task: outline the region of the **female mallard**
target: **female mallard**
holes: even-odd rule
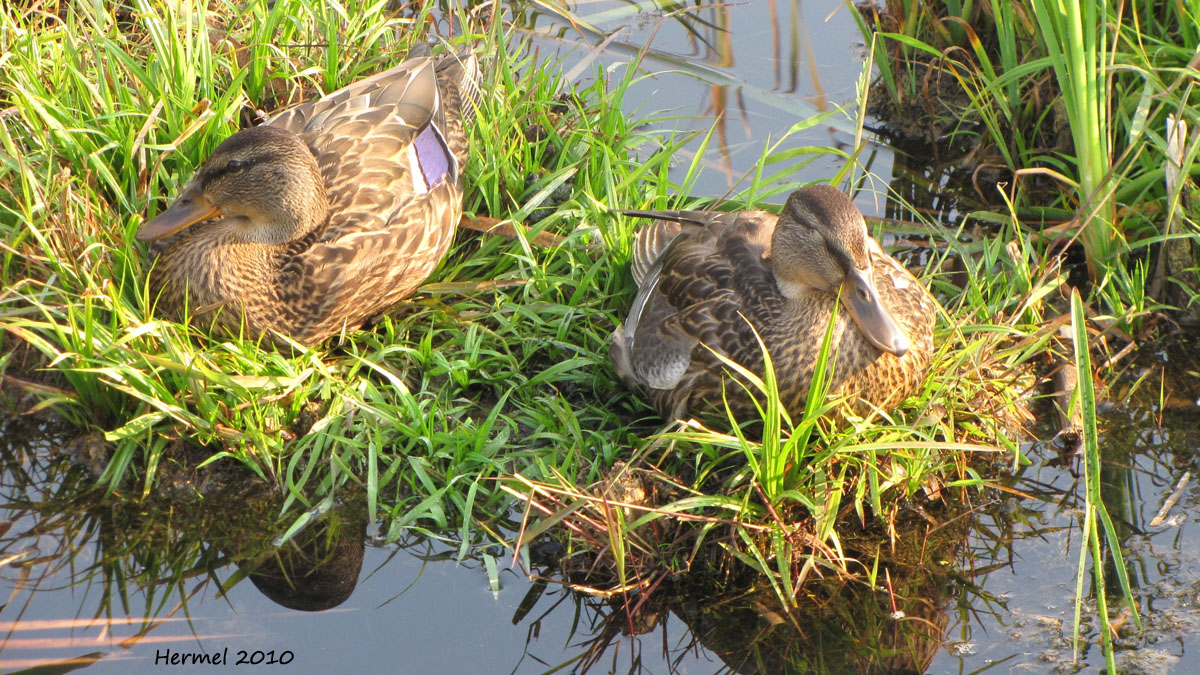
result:
[[[418,57],[274,117],[261,126],[237,132],[220,144],[168,209],[141,227],[136,238],[149,242],[156,259],[149,279],[152,296],[165,311],[251,337],[281,344],[283,336],[309,346],[373,316],[413,293],[446,254],[461,214],[460,168],[468,156],[463,109],[477,97],[477,70],[474,56]]]
[[[764,367],[757,332],[772,358],[782,403],[793,416],[802,414],[821,347],[840,294],[841,305],[833,324],[831,355],[835,362],[829,391],[885,410],[900,402],[919,385],[931,359],[933,321],[939,304],[918,280],[868,236],[863,216],[844,193],[828,185],[814,185],[791,193],[780,216],[759,211],[719,212],[634,212],[630,215],[661,218],[637,235],[631,268],[639,289],[626,324],[613,333],[610,356],[618,373],[629,386],[642,386],[663,418],[676,419],[690,413],[724,410],[723,395],[738,416],[754,415],[754,405],[711,349],[761,375]]]

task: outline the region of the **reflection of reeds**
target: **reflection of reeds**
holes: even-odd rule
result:
[[[729,86],[713,84],[710,91],[711,101],[710,112],[714,119],[714,124],[717,131],[717,145],[727,179],[732,182],[733,168],[730,156],[727,124],[728,116]],[[717,67],[730,68],[735,62],[731,37],[731,20],[729,7],[724,5],[712,8],[715,39],[712,62]]]
[[[37,609],[40,594],[55,591],[65,584],[81,589],[86,608],[77,612],[78,619],[24,619],[0,624],[0,653],[9,652],[2,660],[8,669],[55,665],[65,667],[89,664],[111,653],[102,651],[50,662],[55,652],[95,649],[98,639],[83,635],[97,633],[120,651],[147,639],[157,644],[192,642],[196,637],[184,631],[180,636],[147,638],[158,625],[186,620],[176,615],[193,595],[211,581],[202,573],[193,572],[196,560],[190,552],[179,558],[160,552],[149,554],[124,540],[116,541],[111,535],[120,528],[105,507],[91,508],[96,495],[89,475],[71,467],[67,457],[46,451],[26,452],[28,448],[47,444],[55,450],[79,445],[83,440],[72,441],[54,421],[28,429],[14,429],[15,421],[7,425],[3,450],[4,470],[0,477],[4,521],[10,525],[0,536],[0,554],[8,561],[3,569],[17,571],[5,607],[21,609],[15,616],[41,616]],[[146,590],[143,616],[135,611],[125,614],[134,589]],[[174,560],[177,566],[172,571],[144,563],[153,560]],[[185,582],[198,576],[202,579],[189,591],[184,588]],[[108,550],[96,546],[104,541],[117,543]],[[136,541],[136,527],[125,533]]]

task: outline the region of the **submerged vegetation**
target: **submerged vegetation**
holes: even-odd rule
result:
[[[166,464],[197,448],[208,465],[245,467],[284,495],[276,509],[310,509],[347,490],[364,493],[370,522],[388,542],[414,533],[453,542],[461,555],[480,555],[495,580],[496,559],[475,546],[498,541],[527,563],[530,544],[552,530],[566,543],[559,567],[577,587],[645,591],[681,571],[761,574],[784,607],[798,602],[803,584],[819,575],[854,575],[880,589],[881,539],[896,541],[914,509],[935,508],[947,519],[981,496],[990,469],[1017,466],[1037,368],[1073,362],[1088,374],[1088,341],[1104,338],[1106,367],[1119,367],[1114,335],[1141,339],[1157,309],[1195,307],[1195,269],[1164,252],[1183,241],[1197,251],[1189,181],[1164,186],[1168,156],[1181,160],[1177,176],[1191,175],[1195,137],[1169,156],[1164,124],[1169,112],[1197,127],[1183,50],[1193,19],[1155,16],[1165,42],[1151,51],[1122,17],[1081,16],[1114,32],[1094,43],[1072,44],[1050,8],[996,1],[951,20],[941,4],[899,1],[878,21],[880,81],[896,103],[927,95],[933,78],[951,78],[965,94],[960,108],[936,112],[935,138],[970,136],[977,166],[1003,166],[978,210],[955,232],[921,221],[905,230],[930,244],[917,273],[946,308],[936,319],[932,373],[898,409],[861,415],[815,396],[796,419],[783,412],[773,376],[746,378],[763,393],[762,417],[743,427],[721,417],[663,425],[638,394],[624,390],[609,363],[607,339],[632,299],[628,264],[638,219],[613,213],[618,209],[710,208],[713,195],[692,194],[714,133],[692,137],[671,133],[669,112],[629,120],[624,94],[643,77],[639,53],[606,65],[588,59],[571,73],[515,38],[499,8],[441,15],[431,6],[355,0],[337,4],[300,0],[151,3],[74,3],[0,14],[0,365],[6,399],[22,410],[51,408],[83,430],[104,435],[108,455],[99,480],[111,494],[150,495]],[[147,284],[145,251],[133,233],[167,203],[220,141],[268,113],[392,66],[418,44],[477,51],[485,78],[466,165],[465,217],[448,256],[415,296],[369,327],[313,347],[281,350],[156,318]],[[822,154],[843,162],[834,184],[849,187],[864,140],[855,147],[780,151],[781,138],[763,145],[759,169],[720,208],[762,208],[796,188],[795,170]],[[1095,399],[1081,395],[1084,444],[1094,453]],[[1069,241],[1082,240],[1088,278],[1071,277]],[[1112,528],[1099,503],[1086,522],[1099,556],[1099,528]],[[1090,325],[1082,304],[1067,306],[1074,283],[1093,301]],[[846,114],[837,110],[796,122],[796,131]],[[1049,103],[1070,79],[1065,113]],[[678,165],[684,146],[696,153],[691,164]],[[845,125],[862,130],[864,110]],[[995,35],[977,29],[982,12]]]

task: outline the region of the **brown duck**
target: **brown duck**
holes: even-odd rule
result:
[[[791,193],[780,216],[760,211],[725,212],[625,212],[658,220],[637,234],[631,266],[638,291],[627,321],[611,337],[611,357],[616,370],[628,386],[644,389],[663,418],[674,419],[701,412],[724,412],[723,391],[739,420],[756,416],[754,405],[710,348],[762,376],[764,366],[756,330],[773,361],[782,403],[794,418],[802,414],[825,333],[841,296],[832,332],[831,357],[835,360],[829,393],[851,397],[859,407],[892,408],[915,390],[923,379],[932,355],[932,328],[939,305],[923,285],[868,234],[863,216],[844,193],[828,185],[814,185]]]
[[[418,57],[274,117],[262,125],[238,132],[220,144],[167,210],[139,228],[137,239],[154,242],[150,289],[159,309],[176,316],[190,315],[193,323],[282,344],[283,336],[309,346],[370,318],[412,294],[444,258],[463,208],[460,170],[468,155],[464,123],[478,94],[476,61],[473,56]]]

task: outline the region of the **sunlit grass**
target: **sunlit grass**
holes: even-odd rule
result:
[[[976,121],[988,132],[984,150],[997,150],[1011,173],[1014,189],[1001,194],[994,214],[972,214],[1004,229],[1011,259],[1044,261],[1036,265],[1019,265],[1007,298],[1024,292],[1019,316],[1044,323],[1044,329],[1014,342],[1014,349],[1048,348],[1064,366],[1078,371],[1071,404],[1077,413],[1084,477],[1083,545],[1079,549],[1075,615],[1077,642],[1084,597],[1095,596],[1102,646],[1109,670],[1116,668],[1109,622],[1110,590],[1119,587],[1127,600],[1132,597],[1118,537],[1101,498],[1101,463],[1093,373],[1104,376],[1106,367],[1093,368],[1092,351],[1123,339],[1130,347],[1154,337],[1145,318],[1167,312],[1182,322],[1193,321],[1200,301],[1200,237],[1191,180],[1197,144],[1174,132],[1177,121],[1194,127],[1197,93],[1184,72],[1191,70],[1196,36],[1195,7],[1182,3],[1157,8],[1109,3],[993,2],[972,18],[958,8],[917,0],[896,0],[890,4],[884,45],[876,53],[892,56],[881,68],[882,79],[892,99],[903,100],[933,71],[958,82],[967,101],[959,106],[961,119]],[[1064,246],[1080,241],[1087,267],[1086,284],[1069,278]],[[1061,226],[1044,222],[1050,211],[1029,211],[1028,206],[1051,206],[1070,215]],[[1087,331],[1089,319],[1107,328],[1103,343]],[[937,24],[943,20],[967,30],[952,36]],[[1061,329],[1070,333],[1066,350],[1052,334]],[[1084,589],[1090,555],[1092,585]],[[989,301],[975,296],[969,302],[981,307]],[[1104,576],[1113,569],[1116,583]]]
[[[1033,246],[1012,246],[995,238],[968,245],[951,236],[928,264],[934,270],[951,256],[967,267],[965,288],[935,275],[925,275],[943,298],[954,298],[937,324],[936,349],[925,386],[898,410],[859,417],[824,397],[820,376],[803,415],[794,421],[780,405],[773,374],[760,378],[730,362],[749,388],[762,394],[759,414],[745,433],[734,419],[665,424],[636,451],[633,460],[587,485],[562,475],[543,482],[520,478],[509,487],[527,501],[523,542],[552,527],[567,525],[575,544],[611,557],[619,586],[652,584],[663,568],[690,570],[707,545],[719,544],[738,561],[768,579],[783,604],[794,604],[800,585],[813,574],[866,574],[860,550],[846,546],[844,529],[850,521],[884,528],[876,534],[887,536],[900,512],[897,504],[908,499],[968,501],[987,486],[988,467],[1019,466],[1017,432],[1032,421],[1026,406],[1035,382],[1028,369],[1052,346],[1055,332],[1038,329],[1045,319],[1043,299],[1055,291],[1061,278],[1044,272]],[[645,541],[651,531],[658,535],[658,545]]]
[[[1195,23],[1192,8],[1180,3],[1152,13],[1143,8],[1099,3],[991,2],[960,16],[954,6],[920,0],[893,0],[876,36],[863,21],[864,34],[875,39],[881,79],[896,105],[911,106],[946,81],[955,82],[963,100],[941,100],[929,107],[931,128],[944,129],[948,137],[971,137],[977,166],[995,170],[1000,163],[1010,171],[1002,193],[980,195],[999,209],[1008,205],[1022,215],[1023,227],[1083,245],[1089,275],[1088,297],[1099,299],[1114,318],[1137,332],[1149,312],[1174,306],[1194,314],[1200,285],[1196,270],[1200,263],[1200,233],[1192,204],[1183,205],[1161,187],[1171,154],[1167,147],[1167,116],[1172,113],[1195,128],[1196,93],[1182,74],[1193,54]],[[1038,215],[1050,213],[1030,207],[1053,207],[1070,218],[1053,229]],[[1177,160],[1185,172],[1193,165],[1195,152],[1185,152]],[[1179,220],[1163,218],[1163,213],[1179,213]]]

